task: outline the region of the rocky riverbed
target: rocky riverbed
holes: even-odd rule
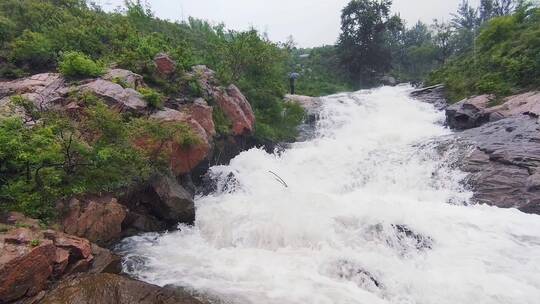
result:
[[[475,96],[451,105],[446,103],[443,86],[437,86],[412,92],[412,96],[426,102],[434,104],[438,108],[446,111],[446,125],[456,131],[450,141],[462,147],[463,155],[457,158],[456,165],[469,174],[466,182],[474,194],[473,201],[503,208],[517,208],[522,211],[528,213],[540,214],[540,174],[538,170],[540,165],[540,126],[539,122],[540,108],[540,92],[528,92],[498,100],[492,95]]]

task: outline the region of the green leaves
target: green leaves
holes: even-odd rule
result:
[[[104,67],[101,64],[97,63],[84,54],[80,52],[71,51],[63,54],[62,58],[59,64],[59,70],[64,76],[73,78],[96,77],[101,76],[105,71]]]

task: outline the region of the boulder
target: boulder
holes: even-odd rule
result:
[[[180,222],[191,223],[195,220],[195,210],[193,196],[180,185],[173,177],[163,175],[159,175],[152,180],[151,185],[152,189],[159,198],[159,200],[154,202],[152,208],[154,213],[159,217],[170,223],[175,224]]]
[[[446,112],[447,124],[452,128],[458,130],[463,130],[478,127],[490,120],[490,115],[486,110],[491,100],[492,100],[496,97],[492,95],[483,95],[463,100],[446,108]]]
[[[164,53],[160,53],[154,58],[154,62],[157,70],[160,74],[167,76],[169,76],[173,74],[176,70],[176,62],[170,58],[170,56]]]
[[[136,89],[140,87],[144,87],[145,85],[142,76],[125,69],[110,69],[102,78],[109,81],[113,81],[118,80],[125,84],[130,88]]]
[[[74,90],[79,91],[85,91],[90,92],[103,99],[112,107],[123,112],[140,112],[147,109],[147,104],[140,93],[131,88],[124,88],[120,85],[103,79],[97,79],[85,84],[81,85]]]
[[[514,116],[527,115],[534,117],[540,117],[540,92],[535,91],[507,97],[502,100],[501,104],[497,106],[489,107],[489,102],[496,98],[492,95],[483,95],[470,98],[448,107],[446,111],[447,123],[451,128],[458,130],[463,130],[477,127],[491,121],[495,121]]]
[[[518,208],[524,212],[540,214],[540,181],[539,177],[540,157],[540,126],[537,119],[523,115],[513,116],[456,134],[459,142],[467,147],[465,155],[459,158],[458,163],[463,170],[470,173],[467,182],[474,193],[474,200],[478,202],[505,208]]]
[[[162,147],[166,156],[168,157],[171,169],[176,175],[180,175],[188,173],[207,158],[211,148],[208,136],[205,129],[200,125],[198,121],[186,113],[171,109],[166,108],[152,115],[151,118],[166,123],[183,123],[189,126],[199,142],[193,145],[186,147],[174,142],[168,143]],[[151,143],[143,139],[139,141],[138,145],[144,148],[153,148]]]
[[[444,85],[439,84],[433,86],[427,87],[412,91],[410,94],[412,97],[423,102],[429,103],[433,105],[436,109],[441,110],[445,110],[448,106],[446,98],[446,93]]]
[[[122,200],[126,204],[129,209],[129,213],[124,224],[126,235],[131,235],[143,232],[154,232],[176,227],[180,223],[192,224],[195,219],[195,211],[193,195],[182,186],[178,182],[173,176],[160,174],[152,178],[149,184],[145,187],[127,194]]]
[[[251,107],[246,98],[235,85],[231,85],[227,88],[214,91],[214,99],[218,105],[233,124],[232,130],[233,134],[238,136],[251,134],[254,130],[255,120],[255,116]]]
[[[103,196],[101,197],[87,197],[78,199],[74,198],[68,201],[61,202],[57,205],[61,215],[61,225],[64,232],[70,234],[85,238],[95,243],[102,245],[107,245],[114,241],[116,241],[121,237],[122,229],[122,224],[127,214],[125,207],[118,203],[117,199],[110,196]]]
[[[0,303],[5,303],[29,296],[33,296],[45,288],[49,279],[53,273],[53,267],[56,256],[56,248],[52,241],[46,240],[32,246],[30,242],[17,244],[9,243],[0,236]],[[15,233],[21,234],[20,230]],[[32,233],[28,231],[24,233]]]
[[[95,244],[91,245],[92,250],[92,254],[94,257],[90,268],[88,272],[91,273],[108,273],[117,274],[121,273],[122,269],[122,264],[121,257],[117,255],[106,249],[102,248]]]
[[[197,80],[205,99],[215,102],[215,106],[217,106],[222,110],[233,125],[232,131],[233,135],[238,136],[250,135],[254,130],[255,120],[255,116],[251,107],[247,99],[235,85],[231,85],[226,88],[220,86],[215,76],[215,72],[202,65],[192,67],[192,71],[189,75]]]
[[[381,83],[384,85],[391,86],[395,86],[399,83],[398,82],[395,77],[390,76],[386,75],[388,76],[383,76],[381,79]]]
[[[204,99],[200,98],[195,100],[192,104],[186,104],[181,107],[180,111],[187,114],[196,121],[199,125],[203,127],[209,140],[216,135],[215,125],[213,119],[213,108],[209,106]]]
[[[59,286],[47,294],[40,302],[42,304],[92,304],[96,303],[105,304],[131,304],[135,303],[142,304],[198,304],[207,303],[197,299],[185,292],[177,290],[163,288],[117,275],[111,274],[91,274],[67,281],[62,282]]]

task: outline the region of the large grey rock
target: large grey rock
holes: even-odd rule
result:
[[[460,160],[460,166],[465,171],[471,173],[468,179],[469,184],[474,193],[474,199],[479,202],[506,208],[517,208],[525,212],[540,214],[540,126],[537,119],[522,115],[507,118],[456,134],[460,142],[468,146],[472,146],[472,151]]]
[[[143,99],[142,95],[133,89],[129,88],[124,88],[118,84],[102,79],[97,79],[86,84],[80,86],[75,90],[82,91],[87,91],[92,93],[103,99],[110,104],[110,106],[121,111],[139,112],[148,108],[147,104]]]
[[[177,290],[169,289],[130,279],[122,276],[111,274],[92,274],[70,280],[67,280],[63,282],[55,289],[47,294],[39,303],[44,304],[119,304],[199,304],[208,303],[197,299],[185,292]]]
[[[192,195],[186,190],[172,177],[163,175],[158,175],[152,182],[152,188],[160,199],[160,201],[154,203],[154,212],[161,218],[174,223],[183,222],[193,222],[195,215],[195,209]]]
[[[128,193],[120,200],[129,210],[128,214],[123,224],[124,231],[123,231],[125,237],[143,232],[152,232],[174,228],[180,223],[192,224],[195,219],[195,208],[192,194],[182,187],[174,177],[167,175],[158,175],[153,178],[147,186]]]
[[[464,130],[480,126],[490,120],[490,113],[486,109],[488,108],[490,101],[496,97],[492,95],[483,95],[463,100],[446,108],[446,123],[452,128],[458,130]]]
[[[110,69],[102,78],[109,81],[113,81],[118,80],[129,87],[136,89],[145,85],[142,76],[125,69]]]

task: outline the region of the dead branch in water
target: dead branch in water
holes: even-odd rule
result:
[[[288,188],[288,186],[286,182],[279,176],[275,173],[271,171],[267,171],[270,173],[275,176],[275,180],[276,180],[281,183],[284,187]]]

